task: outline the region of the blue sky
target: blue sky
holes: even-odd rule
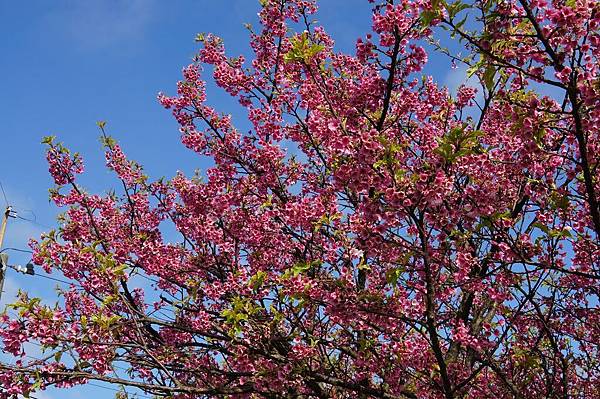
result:
[[[81,181],[88,191],[101,193],[114,186],[115,181],[105,167],[95,121],[105,120],[109,131],[122,145],[128,156],[142,163],[150,177],[173,176],[178,169],[187,172],[204,167],[197,157],[179,143],[178,128],[169,111],[164,110],[155,99],[158,92],[173,93],[182,67],[188,64],[198,48],[194,38],[198,32],[214,32],[224,39],[228,53],[234,55],[250,52],[244,22],[257,23],[258,0],[199,0],[193,1],[123,0],[51,1],[33,0],[28,2],[0,1],[0,117],[0,136],[3,150],[0,178],[8,199],[23,219],[10,219],[4,247],[26,248],[27,239],[51,228],[58,210],[48,202],[47,190],[51,184],[40,139],[51,133],[73,150],[81,152],[86,162],[86,172]],[[365,0],[323,0],[317,17],[334,38],[338,49],[350,51],[358,37],[368,30],[370,24],[369,3]],[[1,306],[20,288],[49,299],[56,283],[39,277],[25,277],[9,269]],[[92,394],[94,398],[112,398],[115,393],[94,386],[58,392],[52,390],[35,396],[40,399],[59,398],[77,398]],[[220,110],[233,113],[239,127],[244,125],[243,115],[234,101],[213,86],[208,87],[209,102]],[[437,80],[455,88],[464,80],[464,71],[450,71],[447,63],[438,65]],[[25,264],[29,259],[27,254],[9,250],[11,264]],[[0,203],[4,209],[4,200],[0,193]]]

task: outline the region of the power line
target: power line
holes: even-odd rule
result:
[[[27,274],[34,277],[39,277],[55,281],[63,284],[72,285],[77,285],[75,283],[45,275],[41,274],[34,274],[26,273],[17,266],[13,265],[9,265],[7,266],[14,270],[21,273]]]
[[[27,253],[31,254],[34,252],[30,250],[28,250],[15,248],[11,247],[6,247],[8,248],[1,249],[0,252],[3,252],[9,250],[19,252]]]
[[[135,395],[136,397],[148,399],[152,399],[152,397],[134,392],[129,392],[124,389],[122,390],[103,385],[90,382],[86,382],[83,386],[87,385],[92,386],[99,388],[116,392],[123,392],[123,391],[128,395]],[[29,355],[24,356],[28,358],[36,361],[45,363],[44,359],[37,358]],[[36,343],[30,342],[28,342],[35,345],[40,347],[42,346]]]
[[[9,202],[3,186],[1,180],[0,182],[0,188],[3,194],[5,202],[5,204],[8,208],[9,205]]]
[[[3,198],[5,202],[6,207],[10,207],[14,209],[19,209],[25,212],[30,213],[32,214],[34,219],[28,219],[20,216],[16,214],[12,215],[11,216],[27,221],[38,224],[43,227],[48,227],[41,224],[37,222],[37,217],[34,211],[30,209],[26,209],[19,206],[12,205],[12,207],[10,204],[8,200],[6,192],[1,181],[0,182],[0,189],[2,192]]]
[[[91,383],[87,383],[87,385],[88,385],[113,391],[118,392],[124,392],[121,390],[105,386],[99,384]],[[134,392],[132,393],[125,391],[127,394],[128,395],[133,395],[137,397],[151,399],[153,399],[149,396],[148,396],[140,394]]]
[[[37,274],[33,276],[35,276],[40,277],[58,282],[63,284],[72,285],[78,285],[71,282],[68,282],[68,281],[55,278],[48,276]]]
[[[124,367],[118,366],[113,363],[111,363],[111,367],[114,369],[116,369],[124,371],[128,371],[130,370]],[[33,341],[27,341],[27,343],[39,347],[43,349],[44,348],[43,345]],[[42,361],[43,359],[36,358],[28,355],[25,356],[28,357],[34,360],[37,360]],[[120,361],[123,362],[125,361]]]
[[[23,217],[17,214],[13,216],[21,220],[26,221],[44,228],[52,229],[52,227],[41,223],[37,222],[37,218],[35,219],[31,219]]]
[[[37,216],[33,210],[20,207],[21,206],[13,206],[13,207],[26,213],[30,213],[33,217],[34,220],[37,221]]]

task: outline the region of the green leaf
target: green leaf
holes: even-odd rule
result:
[[[259,271],[249,279],[249,286],[254,290],[258,290],[263,285],[265,280],[268,274],[264,271]]]
[[[391,285],[393,286],[397,285],[397,283],[399,279],[404,271],[404,269],[402,268],[393,268],[395,269],[390,269],[386,271],[386,282]]]
[[[426,27],[430,26],[432,21],[438,17],[439,17],[439,11],[429,10],[424,10],[426,11],[422,11],[420,15],[420,19],[422,26]]]
[[[125,270],[129,267],[125,264],[121,264],[113,269],[115,275],[118,276],[124,276],[125,274]]]
[[[570,202],[568,196],[554,192],[555,193],[552,193],[550,197],[551,203],[552,208],[555,209],[567,210],[570,204]]]
[[[371,269],[370,265],[366,263],[364,258],[362,258],[358,264],[357,266],[358,270],[366,271],[370,271]]]
[[[248,298],[236,297],[232,301],[232,307],[221,312],[221,316],[225,319],[225,323],[232,327],[229,331],[229,335],[236,335],[242,332],[241,326],[243,322],[248,320],[250,316],[257,313],[259,309],[257,305]]]
[[[474,64],[467,69],[467,77],[469,78],[473,76],[476,73],[484,66],[485,62],[484,58],[483,57],[479,57],[481,58]]]
[[[307,262],[297,262],[292,268],[292,272],[294,277],[300,274],[309,270],[311,266],[311,264]]]
[[[420,20],[423,27],[427,27],[430,26],[432,21],[440,17],[442,8],[440,5],[447,9],[448,6],[444,0],[431,0],[431,9],[422,11],[420,16]]]
[[[541,128],[534,132],[533,137],[535,142],[538,146],[538,147],[542,148],[543,144],[543,139],[547,133],[547,132],[545,129]]]
[[[451,144],[447,143],[441,143],[434,151],[434,152],[442,157],[445,161],[452,162],[454,159],[453,154],[453,150]]]
[[[302,34],[291,39],[291,48],[284,56],[284,62],[303,62],[308,64],[313,57],[317,54],[324,49],[324,46],[317,44],[311,43],[309,39],[308,34],[305,32]]]
[[[467,20],[468,16],[467,14],[462,20],[457,23],[456,22],[456,27],[457,29],[461,29],[463,27]]]
[[[483,79],[485,86],[486,87],[489,92],[493,89],[495,82],[494,77],[495,79],[496,69],[493,65],[487,65],[484,71],[483,75]]]
[[[116,144],[116,140],[109,136],[102,136],[101,135],[100,140],[103,146],[109,148],[107,149],[112,149]]]
[[[446,9],[451,20],[452,19],[457,15],[457,14],[466,9],[471,8],[471,5],[464,3],[463,4],[461,1],[457,1],[453,3],[445,6]]]
[[[536,222],[532,224],[532,227],[535,227],[541,230],[548,235],[550,230],[548,226],[539,222]]]
[[[476,153],[481,153],[482,149],[478,139],[485,134],[479,130],[466,130],[468,126],[466,123],[461,126],[457,126],[453,128],[445,135],[438,139],[438,147],[433,151],[442,157],[446,162],[453,162],[460,157]]]
[[[55,140],[56,136],[50,135],[48,136],[44,136],[42,139],[41,143],[44,144],[49,145],[53,144],[54,140]]]
[[[80,369],[84,369],[88,368],[92,366],[89,362],[84,360],[77,363],[77,367]]]
[[[548,236],[552,238],[560,238],[558,239],[572,238],[572,234],[568,230],[564,229],[553,229],[549,231]]]
[[[42,385],[42,381],[40,378],[33,383],[31,387],[32,391],[38,390]],[[29,394],[28,395],[29,397]]]

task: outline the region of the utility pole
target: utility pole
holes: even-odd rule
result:
[[[8,205],[3,215],[2,222],[0,229],[0,300],[2,295],[6,271],[8,267],[8,255],[1,252],[2,247],[6,229],[9,216],[11,217],[12,208]]]

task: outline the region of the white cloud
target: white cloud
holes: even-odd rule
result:
[[[468,76],[466,65],[459,65],[458,67],[450,70],[446,75],[443,81],[443,85],[447,87],[452,96],[456,95],[459,87],[463,85],[475,88],[477,92],[475,96],[474,101],[481,106],[484,104],[484,98],[483,89],[477,75]],[[474,118],[476,121],[480,116],[480,112],[476,105],[468,106],[463,110],[463,116]]]
[[[476,76],[474,75],[470,77],[467,76],[467,70],[466,66],[458,66],[457,68],[451,69],[449,71],[446,75],[443,81],[443,85],[447,87],[452,94],[456,94],[457,89],[462,85],[465,85],[477,88],[479,89],[480,84]]]

